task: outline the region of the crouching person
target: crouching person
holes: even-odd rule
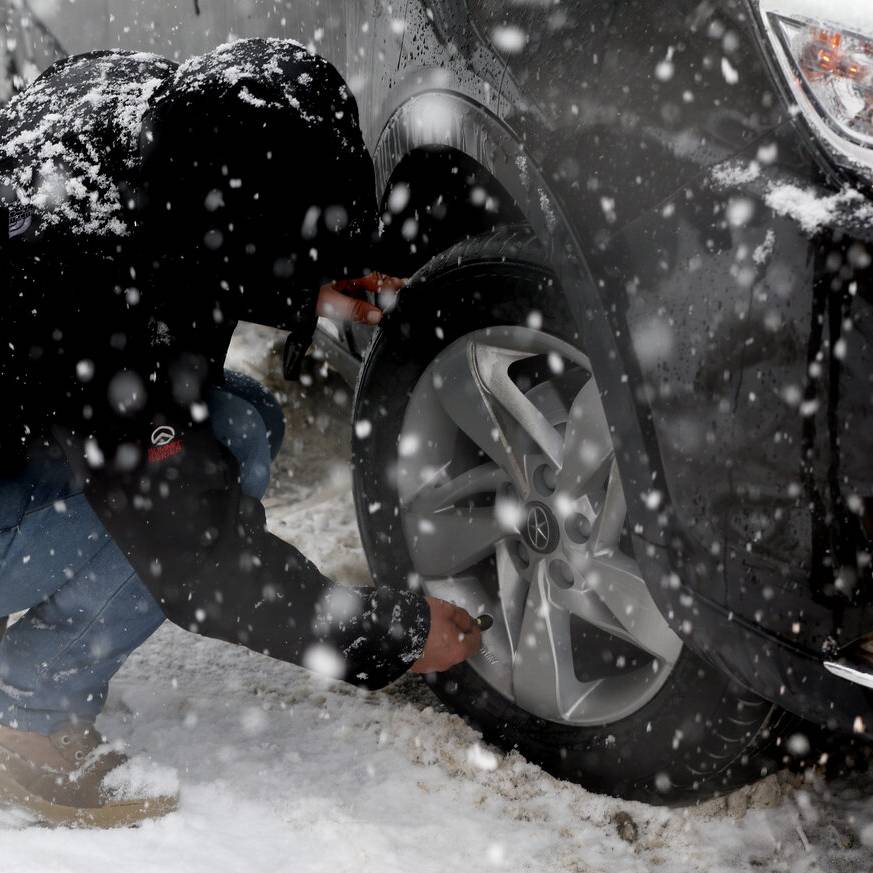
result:
[[[236,322],[250,320],[288,331],[287,370],[309,344],[319,313],[376,323],[380,310],[342,293],[402,283],[369,271],[377,223],[373,169],[358,126],[357,107],[340,76],[328,63],[290,41],[247,39],[179,65],[153,55],[103,51],[60,61],[0,113],[0,192],[5,216],[0,268],[5,331],[0,367],[6,409],[0,429],[0,615],[25,612],[0,641],[0,798],[54,823],[125,824],[174,809],[176,795],[132,796],[118,776],[126,761],[93,726],[115,671],[168,618],[183,628],[295,663],[318,663],[312,652],[329,651],[345,681],[376,690],[406,673],[445,670],[479,650],[479,631],[464,609],[400,588],[352,588],[335,585],[289,544],[267,533],[262,499],[283,433],[282,412],[267,390],[223,366]]]

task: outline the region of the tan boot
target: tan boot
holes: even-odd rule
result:
[[[58,825],[111,828],[132,825],[145,819],[159,817],[175,809],[178,799],[176,790],[165,785],[148,788],[132,785],[140,774],[128,772],[126,756],[104,744],[101,735],[91,726],[68,727],[48,736],[13,729],[0,725],[0,803],[33,812],[42,822]]]

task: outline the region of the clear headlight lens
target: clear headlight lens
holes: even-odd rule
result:
[[[816,0],[761,0],[760,7],[766,29],[797,102],[822,138],[839,153],[869,170],[873,168],[873,21],[869,12],[873,5],[873,0],[865,2],[866,10],[853,17],[851,0],[847,4],[848,17],[860,18],[860,27],[849,22],[833,23],[831,15],[843,16],[840,3],[823,3]],[[810,16],[819,10],[821,15]]]
[[[873,42],[858,34],[814,25],[800,25],[781,20],[781,25],[789,46],[807,85],[828,117],[834,120],[847,135],[873,145]]]

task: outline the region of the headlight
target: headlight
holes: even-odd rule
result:
[[[868,173],[873,169],[873,0],[758,0],[764,27],[797,103],[820,137],[837,155],[865,168]]]

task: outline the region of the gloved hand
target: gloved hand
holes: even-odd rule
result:
[[[430,610],[431,626],[424,650],[420,658],[412,665],[411,670],[417,673],[441,672],[465,660],[478,652],[481,646],[481,631],[467,611],[460,607],[438,598],[426,597]]]
[[[316,314],[339,321],[350,321],[373,326],[380,322],[383,309],[372,304],[365,298],[368,293],[375,295],[383,308],[390,305],[407,280],[389,276],[381,273],[372,273],[358,279],[338,280],[323,285],[319,291],[316,307]],[[283,356],[283,374],[288,381],[298,381],[303,359],[309,346],[310,336],[303,343],[293,331],[286,340]]]
[[[366,293],[375,294],[377,298],[396,294],[405,284],[407,280],[375,272],[364,277],[347,280],[339,280],[326,284],[320,288],[316,310],[318,315],[341,321],[351,321],[372,326],[378,324],[382,316],[382,310],[369,302],[365,297]]]

